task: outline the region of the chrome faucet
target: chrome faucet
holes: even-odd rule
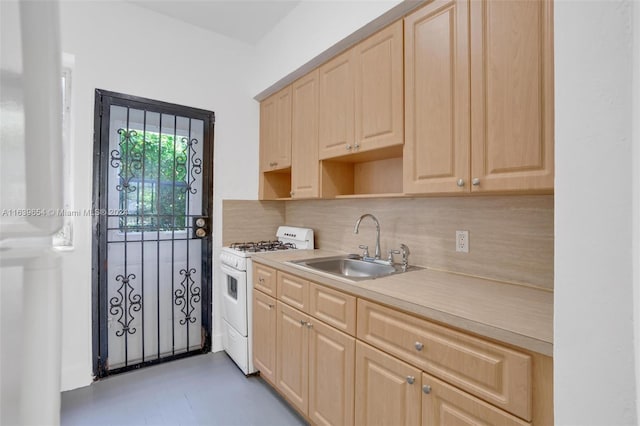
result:
[[[363,218],[369,217],[375,222],[376,226],[376,239],[375,254],[373,259],[377,260],[381,258],[380,243],[380,226],[379,222],[376,217],[371,214],[367,213],[361,216],[356,222],[354,229],[354,234],[358,234],[360,224]]]

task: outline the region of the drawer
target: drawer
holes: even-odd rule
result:
[[[253,284],[255,289],[262,291],[262,292],[275,298],[276,296],[276,270],[272,268],[259,264],[253,262]]]
[[[532,369],[530,356],[510,349],[430,322],[362,299],[358,299],[357,314],[357,337],[362,340],[407,362],[425,371],[526,420],[531,420],[532,402]]]
[[[277,273],[277,298],[283,302],[293,307],[306,313],[308,313],[309,303],[309,282],[299,277],[279,271]]]
[[[530,424],[456,388],[427,374],[422,373],[422,425],[467,425],[472,426],[485,424],[507,426],[525,426]]]
[[[322,321],[332,326],[355,337],[356,327],[356,297],[310,282],[309,285],[309,314]]]

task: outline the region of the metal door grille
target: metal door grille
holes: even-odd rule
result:
[[[212,166],[214,113],[206,111],[104,91],[96,90],[94,182],[93,313],[93,330],[94,374],[98,377],[210,350],[211,340],[211,263],[210,213],[212,209]]]

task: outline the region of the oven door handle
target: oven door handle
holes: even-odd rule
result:
[[[222,272],[239,280],[242,276],[243,275],[247,276],[246,275],[246,271],[241,271],[224,264],[221,264],[221,268]]]

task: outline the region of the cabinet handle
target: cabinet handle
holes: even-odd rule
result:
[[[351,150],[352,148],[353,147],[349,144],[346,144],[346,150]]]
[[[307,329],[308,328],[310,329],[313,328],[313,324],[309,322],[306,322]]]
[[[456,183],[458,187],[464,187],[465,183],[464,179],[458,179]]]
[[[358,143],[355,143],[354,148],[356,150],[358,150],[360,146]]]
[[[479,186],[480,184],[480,179],[478,178],[473,178],[472,181],[472,185],[475,186]]]
[[[263,277],[259,277],[258,280],[259,283],[264,283],[264,279]]]
[[[294,190],[293,192],[292,190],[290,193],[290,196],[294,196],[295,194]]]
[[[407,376],[406,380],[408,384],[413,385],[415,381],[415,377],[413,376]]]
[[[415,348],[417,351],[421,351],[422,350],[424,346],[423,343],[419,342],[415,342]]]
[[[428,385],[424,385],[422,388],[423,393],[428,394],[430,394],[431,390],[431,387]]]
[[[307,325],[305,324],[307,323],[303,320],[300,320],[300,324],[303,326]]]
[[[268,304],[268,308],[271,309],[275,306],[272,304]]]

